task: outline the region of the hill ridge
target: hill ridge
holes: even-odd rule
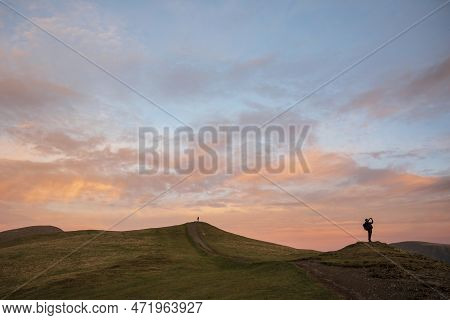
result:
[[[64,232],[63,230],[57,227],[49,225],[41,225],[39,226],[32,226],[13,229],[0,232],[0,242],[7,242],[16,240],[28,237],[40,235],[46,235],[56,233]]]

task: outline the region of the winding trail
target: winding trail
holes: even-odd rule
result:
[[[190,238],[195,245],[202,250],[209,254],[217,255],[217,252],[208,245],[205,241],[203,237],[204,232],[202,231],[201,226],[202,222],[190,222],[192,223],[187,223],[186,226],[187,233]]]

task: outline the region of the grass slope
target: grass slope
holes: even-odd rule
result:
[[[358,242],[337,251],[318,254],[312,257],[300,260],[298,264],[322,281],[327,283],[348,298],[365,299],[447,299],[450,294],[450,266],[445,263],[431,259],[422,255],[411,253],[380,242],[375,242],[370,244]]]
[[[299,250],[253,240],[227,233],[204,223],[198,223],[198,240],[188,234],[188,224],[170,227],[127,232],[107,232],[75,254],[64,260],[48,272],[8,297],[10,299],[325,299],[339,297],[335,293],[307,275],[305,271],[287,260],[310,257],[315,252]],[[0,297],[4,296],[100,232],[98,231],[78,231],[35,236],[29,238],[0,244]],[[197,241],[203,241],[212,249],[207,253]]]
[[[291,261],[312,256],[318,254],[319,252],[311,250],[298,249],[261,241],[259,241],[234,234],[222,230],[208,224],[200,224],[201,235],[205,242],[216,252],[220,255],[230,257],[238,260],[255,262],[270,261]]]
[[[431,258],[443,261],[450,263],[450,245],[415,241],[409,241],[405,242],[393,243],[389,245],[405,250],[410,251],[417,253],[422,254]]]

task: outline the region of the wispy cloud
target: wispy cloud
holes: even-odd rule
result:
[[[420,118],[438,117],[443,114],[447,114],[450,109],[450,93],[448,89],[450,86],[450,56],[443,61],[424,70],[419,74],[413,75],[405,74],[400,77],[389,80],[381,86],[362,93],[354,98],[347,104],[343,107],[341,111],[346,112],[363,111],[373,118],[383,118],[393,116],[400,114],[407,117]]]

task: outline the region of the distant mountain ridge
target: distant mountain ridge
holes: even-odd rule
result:
[[[0,232],[0,242],[14,241],[15,240],[31,236],[51,234],[61,232],[65,232],[61,229],[53,226],[30,226],[32,227],[27,227]]]
[[[406,242],[391,243],[390,245],[404,250],[413,252],[421,254],[434,259],[450,263],[450,244],[441,244],[424,242],[416,241],[404,241]]]

